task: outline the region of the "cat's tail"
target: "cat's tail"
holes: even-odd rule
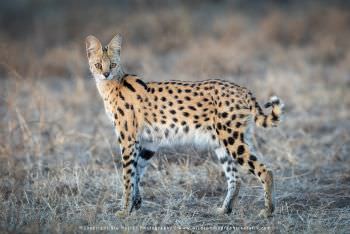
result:
[[[254,97],[253,101],[253,105],[252,110],[254,115],[254,119],[257,127],[262,127],[266,128],[270,127],[274,127],[278,126],[282,119],[284,111],[284,104],[281,99],[275,96],[274,96],[270,98],[270,100],[263,106],[266,108],[272,107],[272,109],[270,113],[266,115]]]

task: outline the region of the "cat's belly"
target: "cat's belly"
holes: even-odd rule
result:
[[[139,136],[139,141],[142,146],[148,149],[156,151],[157,147],[169,147],[183,145],[193,145],[200,148],[215,148],[219,147],[219,142],[216,138],[214,133],[210,131],[199,129],[187,129],[181,126],[175,126],[174,128],[164,127],[161,125],[154,126],[148,126],[144,127]]]

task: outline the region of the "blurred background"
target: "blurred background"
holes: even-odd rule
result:
[[[97,36],[102,42],[108,43],[115,33],[121,33],[124,38],[123,62],[132,72],[148,76],[157,72],[167,73],[172,72],[203,76],[246,74],[265,72],[271,66],[278,66],[286,59],[292,66],[301,60],[292,58],[293,54],[297,53],[301,50],[305,51],[305,62],[324,66],[336,65],[346,67],[349,63],[348,49],[349,45],[349,1],[343,1],[252,1],[227,1],[223,0],[201,1],[183,1],[179,0],[157,1],[138,0],[124,1],[103,0],[99,1],[39,0],[15,0],[2,2],[0,11],[1,41],[1,61],[23,75],[37,78],[58,76],[68,78],[88,75],[84,49],[84,38],[90,34]],[[2,77],[6,76],[7,69],[2,66]],[[187,66],[190,62],[192,66]]]
[[[7,232],[20,231],[24,232],[77,231],[81,225],[177,226],[181,227],[212,226],[238,226],[271,227],[270,231],[319,232],[327,231],[345,233],[349,231],[350,209],[350,111],[350,2],[343,0],[296,1],[290,0],[251,1],[235,0],[164,0],[119,0],[84,0],[13,0],[0,2],[0,230]],[[122,63],[127,72],[139,75],[144,81],[224,79],[247,87],[254,92],[262,104],[272,95],[279,95],[286,102],[286,120],[279,128],[267,131],[256,129],[256,140],[264,162],[275,172],[277,208],[275,217],[271,221],[257,218],[263,199],[261,186],[251,176],[242,176],[246,185],[242,189],[235,212],[230,216],[216,216],[212,208],[220,205],[225,195],[225,180],[215,157],[209,150],[200,150],[190,147],[183,149],[165,149],[158,153],[144,179],[144,204],[138,214],[122,221],[113,216],[121,200],[120,160],[118,146],[88,67],[85,50],[85,36],[93,34],[106,45],[117,32],[123,36]]]

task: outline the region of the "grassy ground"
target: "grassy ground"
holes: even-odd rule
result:
[[[44,34],[45,27],[55,25],[56,20],[50,23],[39,22],[31,40],[14,40],[15,34],[1,35],[0,123],[0,229],[4,232],[55,232],[85,231],[89,227],[171,227],[178,231],[182,228],[248,228],[265,232],[350,233],[350,47],[350,11],[339,7],[296,7],[262,9],[262,13],[251,12],[246,9],[230,10],[231,5],[220,4],[196,9],[190,6],[161,9],[155,13],[138,10],[125,18],[119,15],[97,21],[88,18],[80,33],[69,35],[70,30],[58,30],[63,39]],[[221,204],[226,192],[226,183],[219,164],[211,151],[190,146],[185,149],[162,149],[154,158],[142,182],[143,207],[126,219],[120,220],[113,214],[118,210],[122,192],[120,156],[117,143],[92,79],[88,72],[83,41],[88,32],[95,33],[106,42],[116,30],[123,33],[125,41],[122,57],[127,72],[139,74],[145,81],[174,79],[187,80],[202,80],[208,78],[221,78],[249,87],[263,104],[274,93],[286,102],[286,120],[279,128],[270,130],[256,129],[256,139],[264,161],[275,173],[277,207],[273,219],[258,218],[259,211],[263,206],[263,192],[259,183],[249,175],[242,175],[244,182],[233,214],[217,216],[213,211]],[[71,22],[82,23],[72,15],[65,27],[75,27]],[[93,12],[99,12],[99,7],[84,13],[93,18]],[[65,40],[66,35],[72,36],[72,40]],[[105,9],[106,14],[112,14],[112,10]]]

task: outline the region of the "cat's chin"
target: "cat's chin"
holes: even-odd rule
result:
[[[107,78],[102,75],[96,75],[94,76],[95,80],[96,81],[98,82],[111,80],[113,79],[113,76],[111,75],[107,77]]]

